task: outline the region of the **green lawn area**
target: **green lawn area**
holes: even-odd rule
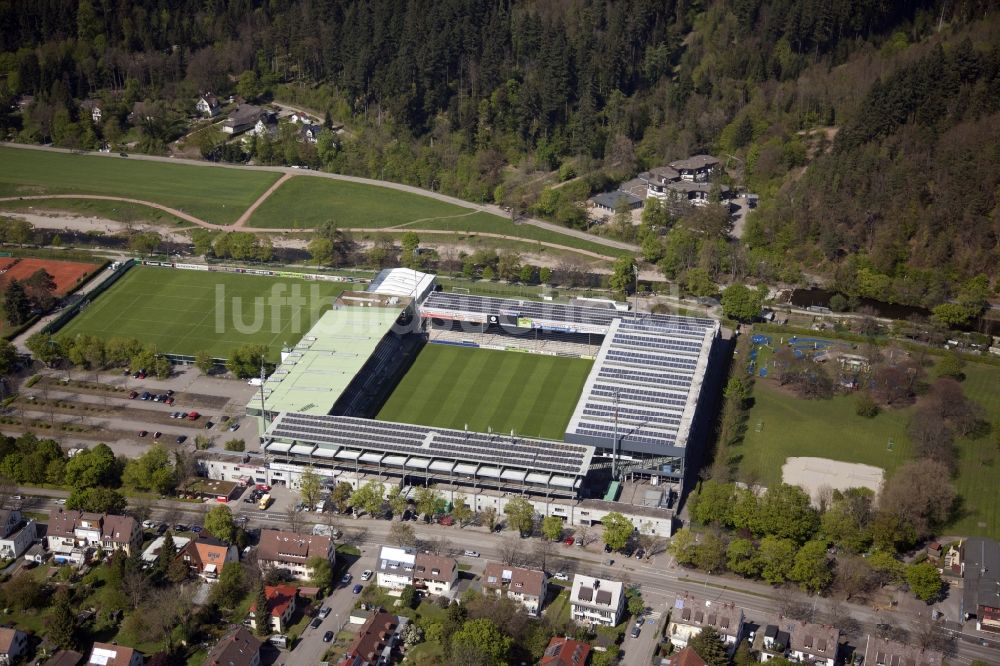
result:
[[[593,361],[584,359],[553,357],[534,354],[428,344],[378,414],[378,419],[460,429],[468,425],[469,430],[485,432],[489,426],[496,432],[514,432],[523,436],[561,439],[580,395]]]
[[[59,211],[75,215],[121,221],[144,222],[178,228],[195,226],[191,223],[160,210],[147,206],[125,202],[81,199],[52,199],[43,200],[21,200],[0,202],[0,210],[38,213],[52,211]]]
[[[569,597],[570,593],[568,589],[561,590],[556,598],[545,608],[544,613],[549,620],[551,625],[557,627],[563,626],[570,621],[570,608]]]
[[[214,273],[143,266],[132,269],[112,287],[84,309],[59,333],[71,335],[91,334],[105,339],[116,336],[133,337],[156,345],[161,352],[192,355],[204,349],[216,357],[225,358],[234,348],[251,343],[267,345],[272,358],[277,359],[282,345],[294,345],[344,288],[343,284],[225,273]],[[307,304],[295,315],[285,299],[297,288]]]
[[[960,535],[980,535],[1000,539],[1000,492],[996,489],[1000,475],[996,467],[1000,453],[996,432],[1000,429],[1000,368],[984,364],[968,363],[964,371],[966,378],[963,384],[965,394],[982,405],[992,426],[993,432],[977,439],[960,438],[957,442],[959,453],[959,471],[956,486],[962,501],[963,516],[952,525],[952,533]]]
[[[907,459],[909,450],[906,425],[911,409],[884,411],[873,419],[862,418],[855,413],[855,402],[853,396],[837,396],[829,400],[805,400],[779,389],[773,380],[757,379],[753,394],[754,404],[749,413],[747,433],[743,445],[733,451],[740,456],[740,477],[744,480],[770,485],[780,482],[782,465],[788,457],[821,457],[876,466],[890,472]],[[894,442],[892,452],[886,446],[890,439]]]
[[[178,209],[216,224],[231,224],[272,184],[280,177],[280,173],[166,163],[109,156],[85,155],[10,148],[0,148],[0,196],[19,196],[53,194],[90,194],[120,196],[152,201]]]
[[[376,228],[389,227],[420,220],[475,214],[474,210],[411,193],[383,187],[317,177],[299,176],[284,183],[255,211],[249,222],[249,226],[261,228],[314,228],[329,220],[344,228]]]
[[[507,218],[440,201],[419,195],[383,187],[316,177],[300,176],[287,181],[260,206],[249,220],[249,226],[259,228],[314,228],[330,219],[341,227],[381,229],[397,226],[401,232],[409,228],[451,231],[464,234],[487,233],[507,235],[526,241],[543,241],[615,256],[616,251],[599,243],[528,225],[513,225]]]
[[[754,390],[754,404],[749,413],[747,434],[743,444],[733,449],[734,454],[740,456],[739,475],[741,480],[769,485],[780,481],[782,465],[788,457],[811,456],[868,464],[883,468],[889,474],[909,457],[910,445],[905,429],[914,407],[883,411],[872,420],[856,415],[853,396],[837,396],[830,400],[805,400],[779,389],[773,381],[757,379]],[[1000,453],[997,449],[995,435],[991,433],[978,439],[960,438],[956,441],[959,454],[958,474],[955,483],[962,502],[963,516],[947,529],[953,534],[1000,537],[1000,493],[996,492],[997,478],[996,463]],[[968,363],[963,384],[966,395],[982,404],[995,432],[1000,426],[1000,368],[984,364]],[[887,450],[887,442],[893,439],[893,451]]]

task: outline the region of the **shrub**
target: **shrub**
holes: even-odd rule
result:
[[[243,439],[235,439],[235,438],[226,442],[224,446],[225,450],[230,451],[236,451],[241,452],[245,451],[245,443]]]
[[[863,392],[858,395],[856,401],[856,411],[857,415],[867,418],[874,418],[879,412],[879,406],[868,392]]]

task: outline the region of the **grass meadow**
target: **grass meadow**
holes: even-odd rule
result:
[[[189,355],[204,350],[219,358],[226,358],[233,349],[246,344],[263,344],[268,347],[270,357],[277,361],[282,345],[294,345],[345,288],[343,284],[279,278],[242,274],[218,273],[140,266],[132,269],[106,292],[93,301],[59,333],[68,335],[91,334],[105,339],[117,336],[131,337],[156,345],[160,352]],[[296,288],[309,304],[295,316],[290,306],[278,300],[289,295]]]
[[[0,196],[20,196],[54,194],[89,194],[119,196],[150,201],[175,208],[215,224],[231,224],[281,175],[275,172],[242,170],[235,168],[211,168],[119,157],[115,155],[86,155],[2,147],[0,151]]]
[[[739,476],[741,480],[769,485],[780,481],[782,465],[788,457],[811,456],[868,464],[883,468],[889,475],[910,456],[910,442],[906,433],[907,423],[915,407],[884,411],[870,419],[856,415],[854,396],[838,396],[828,400],[804,400],[778,388],[775,381],[757,379],[753,393],[754,403],[749,413],[747,433],[743,445],[733,448],[733,454],[739,456]],[[1000,426],[1000,368],[985,364],[967,363],[963,388],[968,397],[981,403],[994,432],[976,439],[960,438],[955,442],[959,453],[958,472],[954,482],[961,499],[961,515],[949,528],[949,534],[1000,537],[1000,493],[996,490],[1000,477],[1000,450],[996,433]],[[887,447],[889,440],[893,442],[892,451]]]
[[[381,420],[411,423],[435,427],[463,429],[466,425],[471,430],[485,433],[489,427],[495,431],[509,433],[512,429],[520,435],[561,440],[593,362],[583,359],[555,357],[526,353],[468,348],[429,343],[423,350],[377,416]]]

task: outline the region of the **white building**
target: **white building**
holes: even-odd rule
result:
[[[16,510],[0,510],[0,559],[15,559],[25,553],[34,541],[37,533],[36,524],[33,520],[24,520],[20,511]]]
[[[573,580],[570,599],[571,607],[571,616],[574,621],[581,623],[614,627],[621,621],[624,609],[625,596],[623,583],[576,574]]]
[[[401,590],[408,585],[412,585],[416,554],[413,548],[400,548],[388,546],[381,546],[376,567],[376,581],[378,586],[390,590]]]

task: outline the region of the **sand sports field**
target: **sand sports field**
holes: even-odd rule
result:
[[[843,490],[854,487],[866,487],[878,493],[882,485],[884,474],[882,469],[874,466],[856,463],[851,463],[816,457],[788,457],[782,468],[782,480],[786,483],[799,486],[805,489],[816,502],[824,488]]]

